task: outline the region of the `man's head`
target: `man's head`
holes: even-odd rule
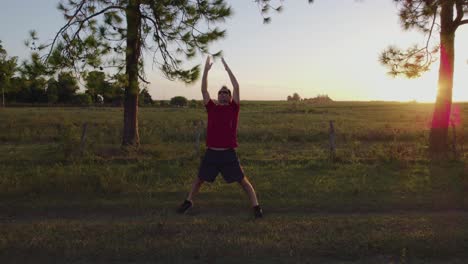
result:
[[[218,103],[221,104],[228,104],[231,102],[232,98],[231,92],[226,86],[222,86],[220,90],[218,92]]]

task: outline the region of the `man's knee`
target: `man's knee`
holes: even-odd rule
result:
[[[197,176],[194,182],[194,184],[201,185],[204,183],[204,180],[198,177]]]

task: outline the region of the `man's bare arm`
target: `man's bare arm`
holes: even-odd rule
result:
[[[224,58],[222,58],[222,62],[230,78],[231,82],[233,86],[233,99],[238,105],[240,101],[239,86],[238,82],[231,70],[225,61]]]
[[[208,83],[207,79],[209,70],[210,70],[213,63],[211,62],[210,61],[210,57],[208,56],[206,60],[206,61],[202,78],[201,91],[203,96],[204,104],[206,105],[210,100],[210,96],[207,88],[208,84]]]

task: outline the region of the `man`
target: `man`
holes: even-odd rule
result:
[[[256,194],[251,184],[245,176],[235,150],[237,146],[237,129],[240,99],[239,94],[239,85],[234,75],[224,60],[222,62],[230,78],[233,88],[233,93],[224,85],[218,92],[218,101],[216,103],[211,99],[207,89],[208,83],[207,79],[212,63],[209,56],[206,61],[202,79],[201,91],[208,116],[206,143],[207,149],[204,157],[200,165],[198,177],[194,180],[191,190],[186,199],[178,209],[178,213],[184,213],[193,206],[193,199],[204,182],[213,182],[220,172],[227,183],[238,182],[247,194],[253,208],[255,218],[259,218],[263,217],[263,212],[258,202]]]

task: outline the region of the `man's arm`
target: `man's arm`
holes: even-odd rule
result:
[[[230,78],[231,82],[233,86],[233,99],[238,105],[240,101],[239,89],[239,85],[237,81],[237,80],[229,67],[225,61],[223,57],[222,59],[222,62]]]
[[[208,56],[206,60],[206,61],[202,78],[201,91],[203,96],[204,104],[206,105],[210,100],[210,96],[207,89],[208,83],[207,79],[209,70],[210,70],[213,63],[211,62],[210,61],[210,57]]]

